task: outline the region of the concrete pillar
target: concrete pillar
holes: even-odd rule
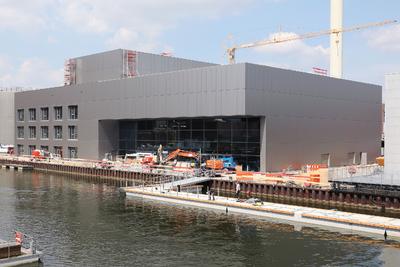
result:
[[[345,202],[350,203],[352,202],[352,198],[350,194],[347,193],[345,197]]]
[[[331,30],[336,32],[331,34],[330,43],[330,76],[338,78],[342,78],[342,32],[337,32],[342,29],[343,19],[343,0],[331,0]]]
[[[273,190],[274,190],[273,186],[269,185],[268,186],[268,194],[273,195],[274,194]]]
[[[260,171],[262,172],[266,172],[267,170],[267,145],[267,121],[266,117],[260,117]]]
[[[323,200],[323,191],[321,190],[319,190],[318,198],[319,200]]]
[[[355,204],[359,204],[359,198],[357,194],[354,194],[353,197],[353,203]]]
[[[365,195],[361,195],[361,204],[363,205],[367,204],[367,200]]]
[[[379,195],[376,199],[376,202],[378,206],[381,206],[382,202],[381,196],[380,198]]]
[[[325,199],[324,197],[325,201],[330,201],[330,192],[328,191],[324,191],[325,193]]]
[[[315,199],[316,197],[316,191],[314,190],[312,190],[312,194],[310,195],[312,195],[312,199]]]
[[[389,197],[386,197],[385,200],[385,206],[388,208],[392,207],[392,203]]]
[[[398,198],[394,198],[393,203],[393,207],[395,208],[399,208],[399,202]]]
[[[297,188],[293,188],[292,191],[292,195],[295,199],[297,196],[297,191],[298,189]]]

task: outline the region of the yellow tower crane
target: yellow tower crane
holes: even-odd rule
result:
[[[347,28],[337,29],[323,30],[325,31],[307,33],[299,35],[285,37],[279,38],[280,37],[275,37],[271,39],[263,40],[251,43],[247,43],[239,45],[234,46],[227,49],[227,52],[229,64],[235,64],[235,56],[236,50],[240,49],[249,48],[268,45],[298,40],[307,39],[313,38],[325,35],[336,34],[336,35],[340,33],[361,30],[366,28],[382,26],[389,24],[397,23],[397,20],[385,20],[385,21],[374,23],[363,24]]]

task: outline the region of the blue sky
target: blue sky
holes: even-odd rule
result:
[[[83,0],[0,0],[0,87],[22,86],[39,88],[60,85],[63,81],[63,64],[65,59],[117,48],[124,48],[154,53],[171,52],[174,56],[226,64],[225,48],[230,44],[255,41],[267,38],[280,31],[284,34],[296,34],[329,29],[329,0],[152,0],[132,1],[116,0],[112,1],[102,0],[95,1]],[[344,37],[344,78],[379,84],[384,84],[384,73],[400,72],[400,24],[347,33]],[[310,72],[313,66],[329,69],[329,36],[325,36],[314,39],[237,51],[237,62],[250,62]],[[400,0],[344,0],[344,27],[390,19],[400,19]]]

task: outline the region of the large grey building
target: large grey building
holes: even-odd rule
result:
[[[94,159],[102,158],[105,153],[122,154],[138,151],[153,151],[161,143],[168,151],[177,148],[199,150],[206,154],[232,155],[238,163],[251,170],[280,170],[289,166],[295,167],[309,163],[326,163],[333,165],[356,163],[363,152],[371,162],[379,154],[381,118],[381,86],[246,63],[227,65],[218,65],[119,49],[107,52],[69,60],[66,64],[65,86],[16,93],[15,100],[16,124],[16,143],[18,154],[29,153],[34,149],[42,149],[61,154],[65,157],[76,157]]]

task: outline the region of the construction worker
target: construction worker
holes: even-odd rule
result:
[[[210,201],[211,199],[211,197],[213,201],[215,201],[215,196],[214,189],[210,188],[210,194],[211,196]]]
[[[240,188],[241,190],[240,185],[237,181],[236,186],[236,197],[239,201],[240,193]]]

